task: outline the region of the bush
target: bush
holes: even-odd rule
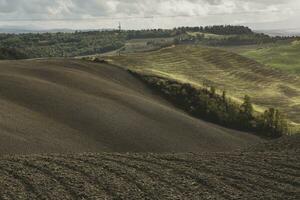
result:
[[[166,98],[176,105],[178,107],[186,111],[190,114],[196,117],[231,128],[247,131],[253,131],[263,136],[275,138],[287,134],[288,126],[287,120],[284,117],[278,110],[271,108],[260,115],[259,114],[255,115],[252,103],[250,97],[246,95],[242,104],[240,105],[227,98],[225,90],[221,95],[216,93],[216,87],[204,88],[196,88],[189,84],[180,83],[176,81],[160,77],[140,74],[135,72],[130,71],[131,73],[147,83],[153,88],[161,93]]]
[[[28,57],[25,54],[18,50],[13,48],[0,48],[0,59],[24,59]]]

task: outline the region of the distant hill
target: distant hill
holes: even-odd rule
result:
[[[300,36],[300,28],[296,28],[294,29],[279,29],[267,30],[269,29],[265,30],[258,30],[255,32],[263,33],[267,34],[271,36],[284,36],[282,37],[291,36]]]
[[[30,29],[14,27],[0,27],[0,33],[18,34],[37,33],[52,33],[61,32],[68,33],[75,32],[75,30],[69,29],[47,29],[43,30],[39,29]]]
[[[43,30],[29,30],[12,27],[9,27],[2,29],[3,34],[0,27],[0,48],[14,48],[24,52],[28,58],[63,57],[73,57],[100,54],[118,50],[125,47],[126,42],[138,39],[147,40],[147,47],[143,48],[153,50],[158,48],[180,43],[186,44],[187,43],[191,44],[200,43],[214,46],[221,45],[233,45],[267,43],[275,40],[267,35],[254,33],[250,28],[242,26],[207,26],[205,27],[180,27],[172,29],[129,30],[124,30],[120,31],[116,30],[82,30],[77,31],[65,29]],[[172,39],[166,43],[160,44],[154,44],[149,40],[165,39]],[[7,34],[9,33],[23,33],[21,34]]]
[[[299,55],[300,51],[300,40],[299,38],[285,43],[278,43],[271,45],[267,47],[263,47],[254,49],[250,49],[247,51],[242,52],[241,54],[245,56],[258,61],[268,66],[295,74],[300,74],[300,59]]]

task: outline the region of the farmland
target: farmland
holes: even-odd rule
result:
[[[182,27],[171,29],[123,30],[97,31],[65,33],[17,34],[0,34],[0,200],[19,200],[100,199],[193,200],[210,199],[300,200],[300,133],[300,80],[298,64],[299,41],[289,43],[290,38],[270,37],[264,34],[253,32],[249,27],[222,25],[202,27]]]
[[[274,40],[267,35],[254,33],[249,27],[239,26],[209,26],[207,27],[180,27],[172,29],[127,30],[102,30],[86,31],[54,32],[11,34],[0,33],[0,59],[42,58],[57,57],[76,57],[100,54],[122,50],[126,53],[128,52],[157,50],[163,47],[170,46],[176,41],[180,43],[196,43],[201,42],[202,44],[215,45],[234,45],[249,44],[268,43]]]
[[[291,42],[282,44],[276,44],[269,47],[262,48],[250,50],[241,53],[245,56],[258,61],[270,67],[284,71],[300,75],[300,59],[299,55],[300,49],[300,41],[296,40]]]
[[[255,144],[262,139],[251,134],[221,127],[211,123],[195,119],[172,105],[154,92],[124,69],[101,63],[95,63],[73,59],[47,59],[45,60],[0,61],[0,139],[0,154],[23,153],[29,154],[36,153],[95,152],[180,152],[209,151],[227,151]]]
[[[0,158],[0,199],[295,199],[299,199],[300,193],[300,175],[299,138],[294,137],[286,140],[297,144],[294,149],[283,150],[283,145],[277,145],[278,149],[271,152],[266,151],[226,153],[170,154],[102,153],[62,154],[19,156],[5,156]],[[275,143],[281,143],[281,139]]]
[[[265,109],[267,107],[274,107],[279,108],[282,112],[286,113],[289,118],[299,124],[300,98],[300,88],[299,90],[300,81],[299,77],[288,73],[273,69],[258,62],[235,53],[215,48],[210,48],[197,45],[181,45],[171,48],[167,48],[153,52],[125,54],[120,56],[114,56],[105,58],[115,64],[139,71],[161,75],[178,80],[200,86],[215,86],[219,91],[226,90],[228,94],[238,102],[246,94],[250,96],[255,104],[258,111]]]

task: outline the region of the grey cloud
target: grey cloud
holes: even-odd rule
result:
[[[124,15],[134,15],[139,14],[144,15],[159,14],[161,15],[172,12],[175,14],[179,13],[182,14],[181,7],[185,7],[193,9],[196,13],[197,9],[202,12],[201,7],[208,10],[209,13],[215,7],[222,7],[227,8],[231,5],[235,8],[243,9],[243,5],[249,5],[255,7],[251,9],[262,8],[271,5],[285,4],[291,0],[142,0],[77,0],[0,0],[0,13],[13,13],[18,11],[22,14],[30,16],[30,15],[43,14],[43,16],[48,13],[49,17],[55,17],[56,16],[51,16],[52,12],[56,10],[57,14],[74,16],[89,15],[93,16]],[[189,9],[184,12],[189,15]]]
[[[28,19],[52,20],[59,19],[78,19],[100,17],[124,17],[179,16],[199,16],[200,18],[183,19],[178,21],[175,19],[163,19],[151,21],[148,20],[147,23],[160,23],[164,26],[168,26],[181,22],[177,25],[204,23],[252,23],[256,21],[260,22],[286,20],[289,18],[296,18],[298,15],[295,9],[300,9],[300,0],[0,0],[0,20],[3,24],[6,20],[10,21]],[[143,24],[142,22],[138,23],[131,21],[126,23],[131,27],[137,24]],[[246,14],[256,11],[263,12],[260,14],[250,16]],[[91,24],[80,25],[74,22],[73,26],[77,25],[84,26],[94,26]],[[68,26],[68,24],[61,22],[60,26]],[[274,14],[270,11],[280,12]]]

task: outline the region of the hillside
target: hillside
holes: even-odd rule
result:
[[[300,41],[296,40],[295,41],[288,43],[278,44],[263,48],[255,49],[243,52],[242,55],[248,57],[271,67],[292,73],[296,74],[300,74],[300,59],[299,55],[300,49]]]
[[[153,200],[168,199],[248,199],[297,200],[300,196],[299,188],[300,184],[300,162],[299,152],[278,152],[250,153],[210,153],[188,154],[136,154],[102,153],[98,154],[90,153],[81,154],[57,155],[9,156],[0,157],[0,199],[34,199],[149,199]]]
[[[246,94],[250,96],[257,106],[258,111],[269,107],[274,107],[278,108],[283,112],[287,114],[288,118],[300,124],[300,78],[296,76],[273,69],[263,65],[255,61],[231,52],[213,48],[209,48],[198,45],[181,45],[171,48],[166,48],[158,51],[143,53],[124,54],[120,56],[105,57],[115,64],[126,67],[131,69],[144,71],[174,78],[181,81],[199,85],[214,86],[221,90],[226,90],[229,95],[238,101],[243,98]]]
[[[105,64],[100,64],[78,60],[71,60],[58,59],[54,60],[0,61],[0,154],[17,153],[37,153],[103,151],[108,152],[112,151],[123,152],[133,151],[138,152],[182,152],[227,151],[253,144],[261,140],[257,137],[247,133],[230,130],[191,117],[171,105],[148,88],[124,69]]]
[[[65,29],[55,30],[26,32],[18,34],[12,34],[0,33],[0,48],[13,48],[22,53],[28,58],[70,57],[77,57],[91,55],[95,55],[123,50],[124,52],[147,51],[159,49],[163,47],[172,45],[176,41],[180,43],[195,43],[200,42],[209,45],[229,45],[252,44],[258,44],[272,42],[272,38],[263,34],[255,34],[250,28],[242,26],[208,26],[204,27],[180,27],[172,29],[158,29],[136,30],[90,30],[74,31]],[[4,59],[0,55],[0,59]],[[205,37],[200,36],[205,34]]]
[[[264,141],[260,144],[254,145],[250,147],[247,151],[264,152],[271,152],[269,151],[277,152],[281,152],[285,151],[288,152],[292,151],[299,152],[300,150],[300,134],[294,134],[296,135],[282,137],[278,139],[270,141]]]

